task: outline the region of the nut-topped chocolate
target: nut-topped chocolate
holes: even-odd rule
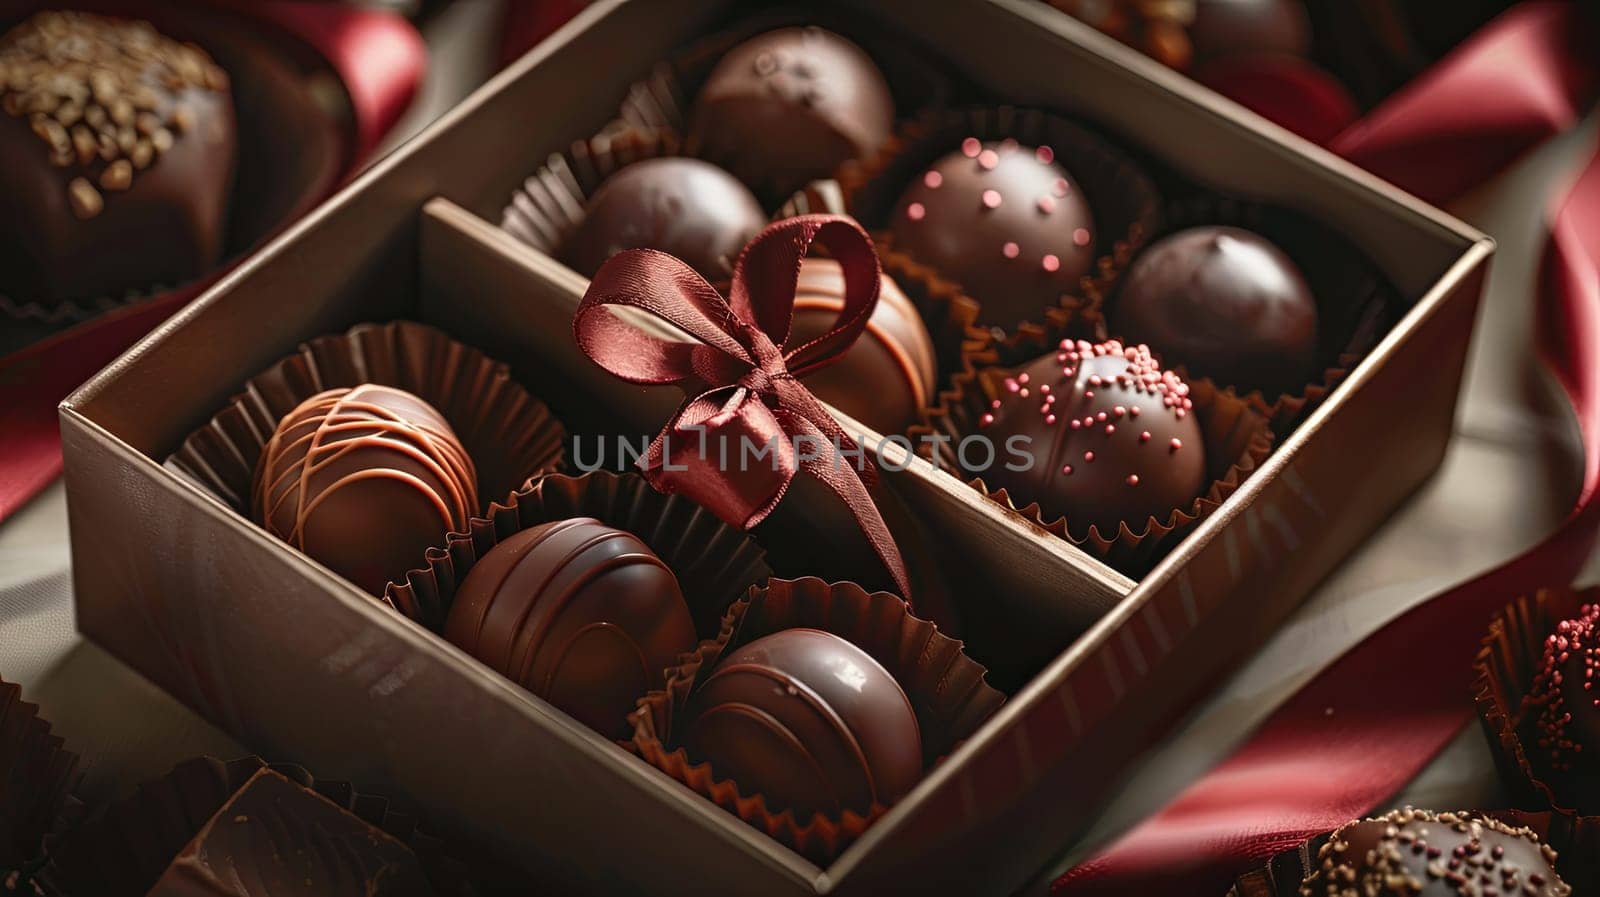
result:
[[[1467,812],[1434,812],[1405,808],[1375,818],[1355,821],[1337,830],[1320,850],[1317,870],[1300,885],[1301,897],[1487,897],[1491,895],[1526,897],[1565,897],[1573,893],[1555,871],[1556,853],[1529,828],[1512,826],[1491,817]]]
[[[40,12],[0,38],[0,293],[31,300],[93,298],[190,280],[205,273],[221,257],[236,151],[234,112],[227,74],[199,47],[168,39],[147,23],[69,12]]]
[[[1560,779],[1556,790],[1578,792],[1566,798],[1578,802],[1580,809],[1600,808],[1600,604],[1585,604],[1574,618],[1560,621],[1546,640],[1535,676],[1520,709],[1522,724],[1532,738],[1531,752]]]
[[[463,529],[477,509],[476,467],[447,421],[420,397],[393,387],[365,384],[355,387],[329,390],[306,399],[280,422],[257,463],[252,491],[254,516],[267,530],[374,594],[381,594],[389,581],[401,579],[407,570],[420,564],[428,547],[443,543],[445,534]]]
[[[841,36],[816,27],[789,27],[761,34],[731,49],[714,68],[695,97],[688,133],[689,151],[721,165],[770,199],[783,199],[813,179],[831,176],[841,162],[870,155],[886,142],[893,126],[894,102],[884,78],[865,51]]]
[[[1058,162],[1049,146],[1026,147],[1011,139],[987,142],[969,136],[958,149],[935,162],[905,190],[894,209],[890,226],[895,247],[954,281],[981,304],[981,323],[1010,329],[1023,322],[1040,320],[1063,294],[1072,292],[1094,263],[1095,229],[1092,212],[1078,183]]]
[[[1004,380],[987,413],[980,418],[980,431],[995,447],[995,462],[984,469],[968,471],[993,488],[1005,488],[1018,507],[1037,501],[1046,519],[1064,518],[1070,530],[1081,533],[1093,526],[1106,538],[1114,537],[1122,523],[1140,533],[1151,518],[1165,524],[1174,510],[1185,509],[1202,493],[1207,481],[1206,453],[1187,384],[1160,366],[1145,345],[1125,346],[1117,340],[1096,344],[1063,340],[1056,352],[1039,358]]]

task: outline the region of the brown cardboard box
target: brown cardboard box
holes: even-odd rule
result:
[[[678,396],[622,385],[579,357],[568,334],[584,279],[488,225],[519,179],[572,139],[592,133],[613,115],[625,89],[674,47],[724,21],[734,4],[715,0],[600,1],[402,150],[381,163],[74,394],[61,408],[80,629],[255,749],[411,795],[571,891],[669,893],[1009,893],[1089,821],[1143,748],[1174,725],[1207,687],[1248,652],[1438,463],[1448,437],[1464,355],[1492,244],[1485,238],[1032,0],[892,0],[848,5],[874,27],[904,37],[1005,101],[1046,106],[1097,121],[1180,173],[1223,190],[1293,206],[1352,236],[1386,272],[1409,308],[1385,339],[1227,502],[1136,584],[919,462],[888,479],[967,588],[965,604],[1004,622],[969,642],[979,660],[1005,661],[1004,630],[1058,633],[1062,650],[989,722],[827,869],[803,860],[378,604],[159,464],[245,380],[308,338],[362,322],[414,317],[504,360],[578,432],[627,427],[652,432]]]

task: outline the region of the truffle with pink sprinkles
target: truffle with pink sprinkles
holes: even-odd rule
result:
[[[1600,731],[1600,604],[1583,604],[1575,618],[1561,621],[1546,640],[1541,661],[1528,694],[1523,698],[1522,717],[1550,770],[1571,780],[1573,798],[1586,813],[1600,811]]]
[[[1125,522],[1133,533],[1143,533],[1152,517],[1165,524],[1173,512],[1186,507],[1205,490],[1207,470],[1201,432],[1187,385],[1177,375],[1163,370],[1145,345],[1125,346],[1116,339],[1098,344],[1063,339],[1057,351],[1037,359],[1004,381],[979,424],[995,448],[995,462],[984,469],[968,470],[992,488],[1003,488],[1018,506],[1037,501],[1046,520],[1064,518],[1074,534],[1095,527],[1103,537],[1113,538]],[[973,463],[980,454],[973,450],[962,463]]]

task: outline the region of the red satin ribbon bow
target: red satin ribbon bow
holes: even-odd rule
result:
[[[595,275],[574,319],[575,340],[592,360],[617,377],[640,385],[677,385],[688,397],[658,434],[639,463],[644,475],[658,490],[685,494],[730,524],[750,529],[766,518],[782,498],[800,470],[823,482],[845,502],[907,601],[911,599],[908,575],[895,542],[866,489],[877,473],[859,446],[799,380],[837,360],[860,337],[879,298],[880,266],[870,238],[854,220],[834,215],[805,215],[770,225],[744,248],[735,264],[728,300],[679,258],[653,250],[627,250],[611,257]],[[826,333],[802,345],[787,348],[800,264],[813,241],[825,246],[844,271],[845,300],[836,323]],[[673,325],[694,341],[659,335],[615,313],[610,306],[631,307]]]

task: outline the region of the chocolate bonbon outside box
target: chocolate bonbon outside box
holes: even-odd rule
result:
[[[392,786],[577,892],[859,894],[918,888],[1008,894],[1088,822],[1138,756],[1244,656],[1437,465],[1449,436],[1460,373],[1492,245],[1482,236],[1032,0],[885,1],[830,6],[938,58],[997,101],[1046,107],[1090,121],[1182,176],[1215,189],[1290,206],[1352,236],[1402,295],[1406,313],[1322,406],[1305,418],[1243,486],[1136,583],[919,461],[886,478],[939,554],[966,616],[969,649],[1012,694],[1006,706],[826,869],[806,861],[383,607],[159,464],[244,382],[307,339],[366,321],[416,318],[509,363],[517,379],[550,403],[572,432],[653,431],[679,399],[674,391],[629,387],[599,371],[572,346],[569,321],[586,281],[490,224],[528,171],[613,118],[626,89],[675,48],[722,26],[741,6],[716,0],[597,3],[396,154],[384,160],[72,396],[61,408],[80,626],[90,637],[250,745],[340,776]],[[1053,655],[1003,666],[1025,635]],[[820,526],[808,497],[797,491],[786,514]],[[888,445],[884,458],[901,467],[904,453]]]

